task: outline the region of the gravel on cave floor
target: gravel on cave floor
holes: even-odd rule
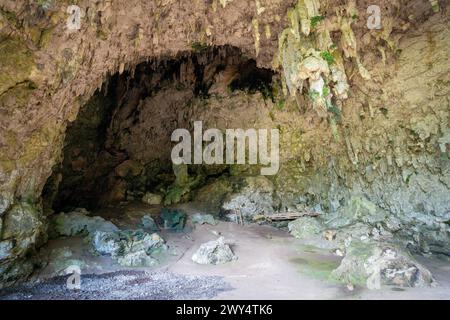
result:
[[[231,286],[220,277],[210,276],[188,276],[167,272],[161,272],[131,271],[127,270],[98,275],[94,274],[81,276],[81,290],[67,289],[67,280],[69,276],[60,276],[37,283],[29,283],[20,285],[0,291],[0,300],[97,300],[101,299],[110,300],[176,300],[211,299],[223,291],[232,290]]]

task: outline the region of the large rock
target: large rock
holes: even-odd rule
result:
[[[46,241],[44,220],[41,212],[35,205],[25,202],[13,205],[0,219],[0,288],[10,285],[21,279],[28,276],[33,270],[37,262],[34,258],[35,249],[41,245]]]
[[[155,231],[159,231],[160,229],[156,222],[155,221],[152,217],[148,215],[144,215],[141,219],[141,225],[144,230],[153,232]]]
[[[379,289],[383,285],[393,285],[403,287],[419,287],[428,286],[434,284],[433,278],[430,272],[416,261],[410,254],[404,251],[398,245],[372,241],[368,242],[353,241],[347,249],[346,255],[342,261],[340,266],[332,272],[332,277],[348,284],[355,284],[364,285],[371,289]]]
[[[25,258],[19,258],[16,256],[14,261],[4,263],[0,263],[0,289],[10,286],[14,284],[28,276],[32,273],[38,263],[35,259],[30,259],[29,257]]]
[[[164,198],[160,195],[151,193],[148,192],[147,194],[146,192],[142,198],[142,202],[143,202],[150,205],[159,205],[162,203],[163,199]]]
[[[91,243],[95,251],[102,255],[109,255],[123,266],[132,267],[146,267],[155,265],[158,261],[151,255],[159,251],[165,250],[164,240],[156,233],[151,234],[138,230],[136,231],[114,231],[110,232],[100,231],[95,231],[92,237]]]
[[[66,274],[66,269],[73,266],[76,266],[80,268],[85,268],[88,264],[83,260],[75,258],[73,251],[68,247],[61,247],[63,248],[58,248],[51,251],[49,255],[48,262],[46,269],[51,275],[56,276],[62,275]]]
[[[90,235],[97,231],[110,232],[120,230],[114,224],[98,216],[88,216],[89,212],[84,209],[77,209],[69,213],[61,213],[57,215],[51,220],[50,233],[52,237],[65,236],[73,236],[80,235],[85,236]]]
[[[43,235],[45,230],[45,226],[42,220],[41,212],[32,205],[27,203],[22,203],[12,207],[4,217],[3,228],[1,235],[1,240],[12,240],[15,247],[8,250],[10,255],[20,256],[24,254],[35,246],[38,246],[45,238]]]
[[[226,197],[222,205],[222,210],[224,211],[227,218],[233,221],[238,221],[240,214],[246,221],[253,221],[253,217],[257,215],[261,215],[273,213],[275,204],[273,196],[274,190],[274,186],[270,180],[263,176],[259,176],[255,177],[246,177],[243,182],[244,185],[240,191],[229,195]]]
[[[323,225],[315,218],[311,217],[304,217],[291,221],[288,225],[288,229],[291,234],[295,237],[302,240],[314,238],[320,236],[323,229]]]
[[[186,223],[187,217],[186,213],[182,211],[177,209],[173,209],[163,208],[162,210],[161,208],[160,218],[162,219],[163,223],[163,228],[166,229],[174,231],[182,231],[184,228]]]
[[[154,258],[148,254],[143,250],[139,250],[141,251],[131,252],[127,253],[122,256],[115,257],[117,261],[120,265],[124,266],[129,267],[149,267],[157,265],[159,263],[157,259]]]
[[[191,219],[192,223],[197,224],[204,225],[202,224],[217,225],[217,222],[214,217],[210,214],[202,214],[198,213],[193,215],[192,214]]]
[[[229,245],[225,243],[224,238],[220,237],[219,239],[202,244],[192,257],[193,261],[199,264],[212,264],[216,265],[218,264],[222,264],[236,260],[237,258],[232,251]]]
[[[43,226],[43,224],[40,218],[40,213],[34,206],[24,203],[11,208],[9,212],[5,215],[2,235],[2,239],[7,239],[14,238],[35,236]]]

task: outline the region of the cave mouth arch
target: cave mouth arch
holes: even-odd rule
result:
[[[255,60],[245,57],[238,48],[229,46],[207,47],[179,54],[174,58],[151,59],[121,73],[117,73],[107,78],[102,87],[80,110],[76,120],[68,125],[62,155],[62,161],[54,166],[53,171],[43,190],[44,209],[57,212],[83,207],[92,210],[114,203],[141,198],[146,191],[161,192],[176,180],[170,159],[171,143],[171,133],[178,128],[190,128],[197,115],[194,109],[199,106],[199,101],[206,101],[212,97],[219,100],[231,95],[261,94],[264,99],[273,99],[274,86],[277,76],[272,70],[257,67]],[[203,182],[227,174],[228,167],[224,166],[207,170],[193,164],[188,171],[198,174],[201,170]]]

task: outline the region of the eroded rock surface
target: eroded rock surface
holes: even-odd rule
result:
[[[94,250],[100,254],[105,255],[109,255],[119,263],[120,265],[128,267],[148,267],[158,264],[158,260],[151,256],[158,252],[166,249],[163,239],[156,233],[150,234],[139,230],[137,231],[115,231],[111,232],[97,231],[92,234],[91,241]]]
[[[378,289],[383,285],[390,285],[402,287],[418,287],[434,285],[435,282],[429,270],[428,270],[416,261],[406,252],[396,245],[382,242],[367,242],[355,241],[347,248],[347,253],[340,266],[333,272],[332,277],[350,284],[359,284],[367,286],[370,289]]]
[[[229,245],[225,243],[225,238],[221,237],[215,240],[202,244],[198,250],[193,254],[192,259],[195,262],[199,264],[211,264],[215,265],[227,263],[237,259],[237,258],[232,251]]]
[[[450,253],[449,106],[449,4],[418,0],[403,2],[382,0],[384,27],[379,30],[367,30],[366,3],[357,1],[322,2],[313,0],[285,1],[200,1],[119,1],[77,1],[84,15],[78,31],[67,30],[67,1],[3,1],[0,7],[0,225],[0,284],[24,278],[34,268],[28,257],[45,242],[52,207],[67,204],[79,206],[115,203],[140,199],[148,192],[165,194],[168,205],[197,198],[207,200],[216,211],[239,210],[248,221],[254,215],[282,209],[319,211],[326,229],[336,230],[335,242],[343,243],[353,227],[360,229],[373,238],[396,237],[416,251]],[[175,172],[169,162],[170,132],[179,127],[189,128],[191,119],[203,119],[205,126],[217,128],[279,128],[281,133],[280,170],[274,177],[256,177],[258,170],[239,165],[189,168]],[[84,232],[90,222],[60,230],[66,234]],[[253,78],[262,79],[263,85],[256,90],[247,84]],[[242,181],[250,181],[256,188],[239,188]]]
[[[242,183],[244,187],[236,193],[230,194],[225,198],[221,208],[224,211],[228,218],[234,221],[238,221],[241,216],[248,221],[253,221],[253,217],[257,215],[261,215],[273,213],[275,210],[274,191],[274,187],[271,181],[263,176],[258,177],[246,177]]]
[[[61,213],[53,217],[51,224],[51,234],[53,237],[64,236],[75,236],[79,235],[84,236],[91,236],[97,231],[110,232],[120,230],[114,224],[98,216],[88,216],[89,212],[82,208],[81,208],[69,213]]]

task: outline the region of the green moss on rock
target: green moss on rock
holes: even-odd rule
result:
[[[27,80],[30,75],[34,65],[34,56],[22,41],[16,38],[10,38],[0,43],[0,70],[3,70],[0,74],[0,95],[10,88]]]

